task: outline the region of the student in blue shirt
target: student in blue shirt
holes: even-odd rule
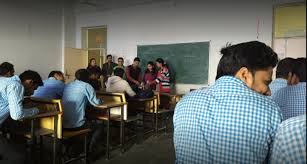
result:
[[[174,124],[174,142],[177,164],[181,164],[228,163],[263,163],[268,161],[270,147],[276,132],[277,128],[281,121],[281,114],[277,105],[266,95],[270,95],[269,83],[271,82],[273,69],[276,65],[278,61],[277,54],[269,47],[263,43],[257,41],[253,41],[225,47],[221,51],[222,57],[218,64],[216,80],[215,84],[206,89],[201,89],[191,92],[182,98],[176,106],[173,120]]]
[[[38,108],[32,108],[24,109],[23,102],[24,96],[28,96],[32,95],[34,90],[39,86],[43,85],[42,79],[38,73],[30,70],[24,72],[18,77],[17,75],[10,77],[0,77],[0,127],[2,127],[7,120],[8,122],[10,116],[14,120],[19,120],[23,118],[32,116],[38,113]],[[2,160],[0,163],[4,162],[5,163],[24,163],[24,155],[26,150],[23,149],[23,146],[19,145],[13,143],[8,141],[5,137],[0,135],[0,156],[2,156]]]
[[[273,146],[271,150],[271,154],[270,163],[275,164],[306,164],[306,114],[298,116],[288,119],[280,124],[274,140]]]
[[[75,74],[76,80],[73,81],[66,85],[65,85],[63,93],[62,101],[64,109],[63,120],[63,127],[67,130],[78,130],[88,126],[86,123],[85,112],[87,105],[91,105],[96,106],[102,104],[102,100],[101,100],[96,97],[96,93],[93,87],[89,83],[89,79],[90,73],[85,69],[79,69]],[[99,126],[95,127],[90,127],[92,129],[92,138],[90,144],[90,152],[95,145],[95,143],[98,139],[97,138],[101,136],[102,130],[103,129]]]
[[[292,75],[288,82],[290,85],[279,90],[276,93],[272,98],[279,106],[283,115],[283,120],[285,120],[289,118],[301,115],[306,114],[306,58],[297,58],[299,59],[295,59]]]
[[[47,79],[43,81],[44,85],[39,87],[38,88],[34,93],[32,96],[35,97],[43,98],[56,99],[61,99],[62,97],[65,84],[64,81],[64,76],[62,72],[60,71],[51,71],[49,75],[48,74],[48,79]]]
[[[271,91],[272,96],[274,96],[277,91],[282,88],[287,86],[287,82],[288,80],[292,75],[292,71],[295,59],[291,58],[285,58],[280,61],[279,62],[276,69],[276,79],[271,82],[269,86]]]

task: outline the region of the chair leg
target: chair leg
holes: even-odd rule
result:
[[[87,164],[88,164],[88,147],[87,144],[88,146],[87,139],[87,133],[84,138],[84,163]]]
[[[44,157],[44,153],[43,140],[43,136],[40,136],[40,144],[39,145],[40,149],[39,147],[40,151],[40,163],[43,163]]]
[[[120,138],[121,142],[120,140],[121,144],[121,153],[124,153],[125,149],[124,151],[125,141],[125,124],[123,120],[121,121],[120,132]]]
[[[158,112],[156,112],[155,115],[155,136],[158,137]]]

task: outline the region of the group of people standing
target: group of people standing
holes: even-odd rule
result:
[[[152,61],[148,61],[146,70],[142,74],[142,70],[139,66],[140,62],[140,58],[135,57],[132,64],[126,67],[124,65],[124,58],[120,57],[117,59],[117,63],[114,63],[112,55],[107,55],[107,62],[100,68],[97,64],[95,58],[90,59],[89,64],[87,68],[90,74],[90,83],[96,91],[106,87],[106,91],[111,92],[123,92],[127,94],[131,97],[135,96],[139,92],[143,90],[158,90],[159,92],[170,93],[171,89],[170,84],[170,73],[165,61],[161,58],[156,59],[155,63]],[[103,84],[99,80],[102,75],[103,79]]]

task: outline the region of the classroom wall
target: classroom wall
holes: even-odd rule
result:
[[[273,1],[261,0],[257,1],[251,0],[241,1],[240,3],[220,1],[209,2],[196,0],[187,1],[179,0],[168,2],[110,10],[102,12],[76,13],[76,46],[81,48],[81,27],[107,25],[108,31],[107,53],[113,54],[117,56],[123,56],[127,59],[126,64],[130,64],[137,53],[137,45],[156,44],[161,44],[189,42],[211,41],[209,63],[209,85],[214,83],[216,74],[217,65],[220,58],[219,50],[229,42],[236,43],[254,40],[258,40],[264,42],[271,46],[272,30],[272,13]],[[177,91],[181,93],[186,92],[191,88],[197,88],[207,85],[178,85]],[[259,19],[259,35],[257,39],[257,25]]]
[[[0,62],[8,61],[14,64],[17,75],[27,69],[31,69],[39,72],[43,78],[47,78],[50,71],[55,69],[60,70],[62,69],[62,61],[63,45],[65,45],[65,41],[63,35],[66,33],[62,31],[65,30],[63,24],[63,5],[61,1],[51,0],[43,0],[45,1],[33,0],[24,1],[16,0],[12,0],[8,1],[0,1]],[[71,40],[70,46],[75,44],[75,38],[69,38],[68,36],[66,40]],[[73,27],[75,27],[75,23],[71,23]],[[69,36],[75,36],[74,34]]]

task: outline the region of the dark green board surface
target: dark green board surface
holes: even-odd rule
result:
[[[197,42],[193,43],[184,43],[174,44],[152,45],[143,45],[137,46],[137,55],[141,60],[141,66],[142,70],[145,70],[148,61],[154,61],[158,58],[163,58],[166,62],[170,68],[171,73],[174,77],[177,84],[207,84],[208,82],[209,55],[209,42]]]

